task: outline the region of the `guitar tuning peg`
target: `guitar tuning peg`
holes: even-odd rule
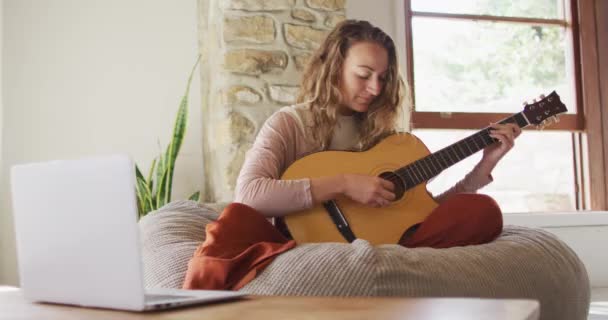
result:
[[[537,127],[537,129],[542,131],[545,128],[547,120],[545,120],[540,123],[539,124]]]

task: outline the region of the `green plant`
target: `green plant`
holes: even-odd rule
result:
[[[156,210],[171,201],[171,195],[175,162],[180,150],[185,133],[188,116],[188,99],[191,82],[194,72],[200,60],[200,55],[194,65],[189,76],[185,93],[181,100],[176,117],[171,140],[164,153],[160,153],[158,157],[154,159],[146,179],[136,164],[136,189],[138,204],[138,211],[139,217],[143,217],[150,212]],[[200,191],[191,195],[188,199],[198,201],[200,196]]]

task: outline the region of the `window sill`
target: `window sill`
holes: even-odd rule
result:
[[[572,212],[553,212],[549,213],[545,212],[531,213],[506,213],[503,215],[504,225],[517,225],[531,227],[548,228],[591,226],[608,226],[608,211],[582,211],[578,212],[574,211]]]

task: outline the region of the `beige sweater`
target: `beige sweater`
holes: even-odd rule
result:
[[[293,162],[311,153],[323,151],[319,141],[314,141],[307,131],[313,124],[310,112],[304,103],[283,108],[273,114],[265,123],[258,134],[252,147],[248,152],[238,178],[235,193],[235,202],[240,202],[248,205],[268,216],[282,216],[289,213],[313,207],[310,179],[290,180],[279,180],[283,173]],[[348,150],[356,147],[357,135],[356,125],[352,117],[340,116],[329,150]],[[438,203],[452,194],[464,192],[475,192],[492,181],[492,177],[481,173],[475,168],[454,186],[435,198]]]

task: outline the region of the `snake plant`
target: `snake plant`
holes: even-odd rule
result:
[[[176,159],[180,150],[186,130],[186,126],[188,117],[188,99],[190,86],[194,72],[200,60],[200,55],[194,65],[189,76],[185,93],[181,100],[175,121],[173,131],[172,138],[164,153],[161,153],[158,157],[154,159],[146,179],[137,165],[135,166],[136,172],[136,189],[138,204],[138,213],[140,218],[151,212],[160,208],[171,201],[171,195],[175,165]],[[198,201],[200,196],[200,191],[191,195],[188,199]]]

